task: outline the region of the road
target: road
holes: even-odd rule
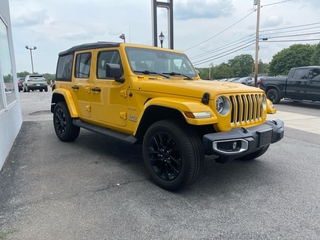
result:
[[[320,150],[319,133],[313,133],[298,125],[291,124],[303,116],[309,129],[316,128],[320,124],[319,104],[293,103],[285,101],[277,105],[278,112],[274,117],[288,117],[284,139],[277,144],[272,145],[266,154],[252,162],[233,161],[222,165],[214,162],[211,157],[206,157],[205,170],[201,179],[184,191],[173,193],[160,189],[151,182],[142,161],[140,146],[130,146],[101,135],[82,130],[78,139],[71,143],[62,143],[55,137],[50,112],[50,93],[31,92],[20,93],[24,123],[20,133],[0,176],[0,235],[5,233],[7,239],[188,239],[320,239]]]

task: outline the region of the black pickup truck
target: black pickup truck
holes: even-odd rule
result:
[[[308,66],[304,67],[300,67],[292,68],[289,73],[286,77],[270,77],[262,78],[258,83],[259,87],[266,92],[267,98],[273,102],[274,104],[279,103],[281,99],[286,98],[297,100],[303,100],[320,101],[320,66]]]

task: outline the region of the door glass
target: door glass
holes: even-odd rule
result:
[[[91,53],[81,53],[76,56],[75,77],[78,78],[89,78],[90,72],[91,57]]]
[[[316,80],[320,80],[320,69],[314,69],[310,71],[309,79]]]
[[[308,75],[308,70],[306,69],[296,69],[293,76],[294,79],[307,79]]]
[[[121,69],[122,68],[120,58],[119,52],[115,50],[112,50],[108,51],[103,51],[99,52],[97,62],[97,78],[100,79],[105,79],[106,77],[106,63],[113,63],[120,64]]]
[[[14,84],[12,71],[11,56],[10,58],[9,44],[7,31],[7,27],[1,19],[0,20],[0,70],[1,74],[0,79],[1,86],[0,84],[0,89],[4,89],[4,91],[0,90],[1,97],[0,100],[0,110],[4,108],[3,98],[2,93],[4,92],[5,94],[6,101],[8,105],[15,101],[17,99],[16,96],[14,89],[15,89]]]
[[[61,56],[59,57],[57,69],[56,75],[56,79],[60,81],[71,81],[71,72],[72,66],[73,54],[68,54],[70,55]]]

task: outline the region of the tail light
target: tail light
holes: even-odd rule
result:
[[[261,82],[262,84],[262,79],[259,79],[257,83],[258,88],[260,88]]]

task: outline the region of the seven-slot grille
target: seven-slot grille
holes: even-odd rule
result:
[[[238,95],[233,95],[229,96],[230,101],[231,105],[231,124],[242,125],[244,125],[261,120],[262,120],[263,114],[263,97],[265,97],[261,94],[242,94]]]

